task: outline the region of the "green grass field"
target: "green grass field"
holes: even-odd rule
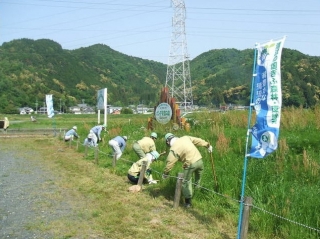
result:
[[[274,153],[261,160],[252,158],[248,160],[246,191],[246,196],[252,197],[254,206],[251,210],[249,226],[249,238],[315,239],[319,238],[320,218],[316,212],[320,210],[319,193],[319,148],[320,108],[310,110],[289,108],[283,110],[280,131],[279,147]],[[187,115],[192,129],[187,133],[184,129],[172,130],[172,124],[162,125],[154,123],[154,131],[158,133],[156,144],[158,152],[168,150],[165,144],[164,136],[168,131],[180,136],[187,134],[209,140],[214,147],[213,158],[213,166],[209,154],[204,147],[199,149],[203,156],[205,167],[201,188],[195,192],[194,201],[194,209],[201,223],[208,226],[215,221],[215,230],[226,230],[226,224],[230,236],[205,237],[201,238],[233,238],[236,234],[239,210],[239,197],[241,193],[241,188],[248,117],[248,111],[230,111],[224,114],[217,112],[200,112]],[[132,142],[152,133],[147,128],[148,115],[108,115],[107,122],[107,132],[103,132],[103,141],[99,146],[98,168],[105,170],[124,180],[130,165],[138,158],[132,150]],[[61,132],[77,124],[80,141],[77,148],[74,141],[71,148],[83,156],[85,149],[81,144],[92,126],[97,125],[97,115],[64,115],[56,115],[53,119],[49,119],[44,115],[38,115],[35,123],[30,121],[30,115],[6,115],[10,121],[9,135],[11,129],[31,129],[54,128]],[[159,199],[163,199],[163,203],[172,202],[174,196],[176,177],[181,170],[181,163],[177,163],[169,179],[163,181],[161,177],[162,171],[165,166],[165,155],[152,165],[154,178],[161,181],[157,186],[149,186],[143,192],[147,198],[151,197]],[[107,141],[117,135],[125,135],[129,138],[126,150],[114,169],[112,166],[112,153]],[[86,162],[95,162],[95,151],[90,149],[86,158],[80,159]],[[157,238],[168,238],[160,233]],[[92,189],[100,185],[91,184]],[[108,227],[104,230],[116,230]],[[122,232],[125,228],[116,228]],[[121,209],[116,212],[121,215]],[[172,223],[173,218],[168,219]]]

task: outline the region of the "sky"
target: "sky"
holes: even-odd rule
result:
[[[50,39],[60,44],[63,49],[71,50],[98,44],[104,44],[119,52],[132,56],[168,64],[171,45],[172,23],[174,12],[172,1],[184,1],[182,0],[30,0],[0,0],[0,45],[11,40],[26,38],[35,40],[40,39]],[[185,27],[187,51],[191,60],[205,52],[215,49],[235,48],[239,50],[253,49],[256,43],[263,43],[286,36],[284,47],[296,50],[311,56],[320,56],[320,0],[306,0],[302,1],[292,0],[254,0],[184,0],[186,11]]]

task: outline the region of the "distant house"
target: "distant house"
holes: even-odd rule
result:
[[[78,106],[71,106],[73,107],[69,107],[70,112],[76,114],[81,114],[81,108]]]
[[[108,108],[108,113],[111,114],[120,114],[121,112],[122,107],[110,106]],[[115,113],[113,112],[118,112],[119,110],[119,113]]]
[[[81,108],[82,115],[83,114],[95,114],[96,113],[93,107],[86,106],[86,107]]]
[[[96,113],[94,108],[90,106],[89,106],[86,104],[79,104],[76,106],[69,107],[70,112],[76,114],[94,114]]]
[[[28,107],[21,107],[23,108],[19,108],[20,114],[30,114],[34,112],[34,110],[32,108]]]
[[[115,109],[117,110],[115,110],[110,114],[121,114],[121,110]]]
[[[46,114],[47,112],[47,107],[40,107],[38,111],[36,112],[39,114]]]

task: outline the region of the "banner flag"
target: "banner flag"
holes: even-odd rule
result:
[[[53,103],[53,99],[52,95],[46,95],[46,100],[47,110],[47,114],[49,118],[52,118],[54,115]]]
[[[252,143],[250,152],[248,156],[255,158],[263,158],[277,149],[280,123],[282,100],[281,83],[281,55],[285,37],[276,41],[271,41],[264,44],[257,44],[257,59],[254,77],[253,90],[253,97],[252,101],[256,114],[256,122],[251,129]]]

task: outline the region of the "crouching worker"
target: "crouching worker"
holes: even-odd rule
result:
[[[117,161],[120,157],[121,157],[124,150],[126,146],[127,136],[116,136],[116,137],[110,140],[108,144],[112,148],[113,152],[114,156],[115,155]]]
[[[137,184],[139,179],[141,169],[142,169],[143,162],[146,162],[146,171],[145,173],[143,182],[146,183],[152,184],[156,184],[158,182],[155,180],[153,180],[152,173],[150,166],[152,162],[156,161],[159,157],[160,155],[157,151],[154,151],[147,153],[145,157],[141,159],[134,163],[128,171],[128,178],[132,183]]]
[[[185,198],[185,207],[191,207],[192,205],[191,201],[193,194],[192,179],[192,175],[194,175],[195,185],[199,187],[201,178],[204,168],[202,157],[197,147],[201,146],[207,148],[210,154],[213,149],[210,143],[200,138],[189,136],[177,137],[171,133],[167,133],[165,136],[166,144],[170,147],[170,151],[167,157],[166,164],[163,174],[163,179],[167,178],[170,172],[174,166],[177,161],[180,161],[183,165],[184,178],[182,188],[183,195]]]
[[[68,140],[73,140],[75,138],[79,138],[79,136],[76,131],[77,131],[77,126],[73,126],[71,130],[70,128],[69,132],[68,130],[64,137],[65,142],[70,141]]]
[[[84,144],[82,145],[92,147],[96,147],[98,146],[97,142],[97,138],[95,134],[92,132],[90,132],[87,137],[84,141]]]

